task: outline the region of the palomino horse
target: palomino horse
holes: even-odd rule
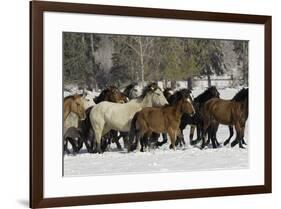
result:
[[[147,107],[158,106],[162,106],[168,103],[159,87],[154,82],[145,88],[141,97],[131,100],[128,103],[122,104],[107,102],[102,102],[95,106],[92,110],[90,114],[90,118],[93,129],[95,134],[97,145],[97,150],[99,153],[102,152],[101,147],[101,137],[111,130],[114,130],[124,132],[129,132],[130,128],[131,121],[135,113],[141,110],[142,108]]]
[[[78,115],[79,119],[84,120],[86,116],[85,115],[85,109],[83,101],[83,96],[79,95],[75,94],[77,95],[66,96],[68,97],[64,98],[64,122],[69,115],[72,112]]]
[[[182,115],[186,113],[192,116],[196,113],[193,107],[191,99],[187,97],[182,94],[181,97],[175,104],[162,107],[147,107],[136,113],[133,119],[131,124],[130,137],[129,141],[132,143],[135,135],[136,139],[137,147],[139,147],[139,141],[141,145],[141,151],[143,151],[143,145],[146,145],[147,138],[151,136],[153,132],[154,133],[168,133],[170,140],[171,140],[171,144],[170,148],[173,148],[175,151],[175,142],[179,132],[179,127]],[[127,150],[130,151],[131,147]]]
[[[89,116],[90,112],[95,104],[93,98],[89,92],[84,91],[85,96],[83,98],[84,106],[88,107],[85,112],[86,116],[85,120],[80,121],[76,115],[71,113],[67,118],[65,122],[65,131],[64,138],[65,152],[69,153],[68,149],[66,149],[67,143],[70,142],[72,146],[74,152],[79,152],[83,145],[83,143],[85,144],[88,152],[93,152],[94,135],[92,130]],[[95,98],[95,101],[98,103],[104,101],[117,102],[124,103],[126,100],[121,92],[115,87],[109,87],[101,92],[99,96]]]
[[[217,98],[211,99],[205,103],[202,113],[203,113],[203,140],[201,148],[204,148],[205,144],[205,138],[207,129],[214,124],[218,123],[230,126],[234,126],[236,131],[236,139],[231,143],[231,147],[234,147],[238,142],[240,148],[244,148],[242,142],[243,137],[244,139],[244,134],[245,124],[247,120],[248,116],[248,88],[243,88],[234,96],[232,100],[225,100]],[[215,132],[217,129],[215,127]]]
[[[75,105],[76,102],[80,103],[79,104],[79,108],[82,109],[81,107],[83,107],[84,111],[84,117],[85,115],[85,110],[95,105],[94,101],[93,100],[94,96],[88,91],[86,90],[85,89],[83,94],[79,94],[68,96],[64,98],[64,134],[67,130],[67,129],[73,126],[77,128],[80,120],[84,119],[86,119],[75,112],[77,112],[75,108],[72,109],[72,107],[78,106],[78,105]]]

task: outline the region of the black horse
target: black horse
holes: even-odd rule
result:
[[[209,100],[213,98],[219,98],[220,94],[215,86],[212,86],[208,88],[202,93],[195,98],[193,104],[194,107],[196,112],[194,116],[192,117],[187,114],[184,114],[181,119],[180,129],[183,134],[183,131],[187,125],[192,125],[189,138],[190,138],[190,144],[193,145],[197,144],[202,138],[203,124],[203,120],[201,112],[201,110],[204,104]],[[211,135],[211,130],[212,126],[208,131],[208,135],[209,139],[217,139],[215,138],[217,137]],[[196,126],[197,132],[197,139],[193,140],[194,130]],[[216,147],[220,145],[217,141],[217,140],[213,142],[213,147]]]
[[[132,83],[125,87],[124,91],[123,89],[123,94],[130,99],[134,99],[138,97],[139,96],[138,93],[137,89],[135,88],[139,85],[135,82]]]

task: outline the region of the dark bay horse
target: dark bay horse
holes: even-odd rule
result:
[[[152,133],[168,133],[171,141],[171,145],[170,148],[175,149],[175,144],[176,138],[179,132],[180,119],[183,113],[188,113],[186,114],[195,115],[195,111],[193,107],[192,102],[188,96],[181,94],[181,98],[173,105],[168,105],[161,107],[146,107],[141,110],[135,114],[132,120],[131,125],[129,142],[132,145],[135,139],[137,146],[139,146],[139,141],[141,146],[141,150],[142,152],[145,145],[146,147],[148,137],[151,137]],[[128,149],[128,152],[132,150],[131,145]]]
[[[109,86],[109,87],[103,90],[99,95],[99,96],[94,99],[94,102],[97,104],[103,101],[106,101],[119,103],[123,103],[127,101],[127,98],[125,96],[117,87],[113,86]]]
[[[191,145],[197,144],[202,138],[203,126],[203,119],[202,114],[201,112],[202,108],[207,101],[213,98],[220,98],[220,94],[215,86],[210,86],[212,87],[207,88],[204,92],[198,95],[194,100],[194,106],[196,110],[196,112],[195,116],[191,118],[191,117],[187,115],[183,115],[182,120],[180,127],[181,131],[186,127],[187,124],[192,125],[190,130],[190,134],[189,136]],[[213,145],[214,148],[218,146],[220,144],[213,138],[212,142],[214,142]],[[193,138],[195,127],[197,130],[197,139],[193,140]],[[211,137],[211,132],[210,128],[208,131],[208,136],[210,140]]]
[[[231,147],[233,147],[239,143],[239,148],[244,148],[243,143],[245,124],[248,118],[248,88],[243,88],[230,100],[225,100],[217,98],[210,99],[208,102],[206,102],[202,110],[203,120],[203,139],[202,143],[201,148],[204,148],[205,144],[205,138],[207,130],[212,124],[222,124],[230,126],[234,126],[236,131],[236,139],[231,143]],[[224,143],[225,144],[229,143],[230,138]]]

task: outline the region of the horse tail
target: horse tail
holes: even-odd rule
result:
[[[128,152],[132,151],[136,148],[137,142],[137,141],[134,143],[137,133],[136,123],[138,116],[138,112],[136,113],[135,114],[131,122],[130,130],[129,133],[128,148]]]

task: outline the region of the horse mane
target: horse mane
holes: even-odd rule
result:
[[[161,89],[157,86],[159,85],[155,82],[149,84],[143,89],[142,93],[139,98],[142,99],[146,96],[148,92],[153,92],[158,89]]]
[[[64,97],[64,101],[71,98],[74,99],[74,97],[78,96],[82,97],[84,95],[82,94],[73,94],[75,95],[71,95]]]
[[[126,94],[124,95],[128,97],[130,95],[130,91],[138,84],[136,83],[132,83],[128,85],[127,85],[124,90],[123,93]]]
[[[118,87],[114,86],[115,85],[111,85],[106,89],[110,90],[114,90],[113,89],[119,90]]]
[[[243,88],[237,93],[236,94],[231,100],[232,101],[239,102],[244,101],[247,97],[248,99],[248,88]]]
[[[170,97],[168,100],[169,104],[173,105],[174,104],[183,98],[190,98],[192,101],[191,95],[190,97],[191,91],[190,89],[181,89],[177,91],[172,95]]]
[[[104,100],[105,96],[110,90],[111,89],[107,88],[103,90],[94,100],[95,103],[97,104]]]
[[[199,103],[203,103],[207,101],[213,97],[215,96],[211,93],[212,88],[213,89],[217,87],[214,86],[210,86],[212,87],[207,88],[204,92],[197,96],[194,100],[194,102]]]
[[[170,92],[168,91],[172,91],[172,88],[168,88],[170,87],[166,88],[165,88],[163,92],[164,94]]]

